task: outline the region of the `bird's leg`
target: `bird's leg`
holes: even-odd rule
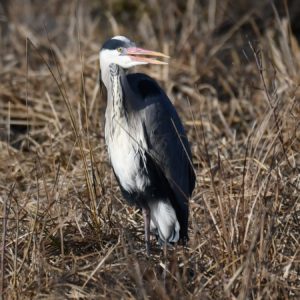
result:
[[[143,213],[144,220],[145,232],[145,237],[146,251],[148,257],[150,254],[150,209],[147,207],[142,209]]]
[[[167,259],[167,242],[165,241],[163,245],[163,250],[165,259]]]
[[[168,264],[167,257],[167,243],[165,240],[163,246],[164,257],[164,261],[165,267],[164,266],[163,277],[164,287],[166,290],[166,283],[167,267],[167,262]]]

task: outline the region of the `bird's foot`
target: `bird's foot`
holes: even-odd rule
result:
[[[150,254],[150,241],[146,241],[145,243],[146,247],[146,254],[149,258]]]

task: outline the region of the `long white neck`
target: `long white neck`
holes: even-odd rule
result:
[[[105,124],[105,133],[106,139],[113,138],[115,130],[117,128],[123,127],[127,119],[126,116],[127,116],[126,109],[124,103],[123,90],[122,88],[121,77],[126,75],[122,68],[115,64],[110,64],[108,70],[109,70],[104,76],[104,80],[102,80],[105,84],[107,88],[107,104],[105,116],[106,121]]]
[[[126,75],[124,69],[119,66],[115,64],[110,64],[109,66],[109,70],[108,74],[103,75],[106,76],[104,80],[106,81],[107,93],[108,100],[107,103],[107,107],[110,111],[112,119],[113,118],[120,118],[125,116],[126,114],[124,103],[123,91],[122,87],[121,78]]]
[[[104,62],[101,62],[100,67],[101,75],[101,79],[105,86],[108,91],[109,88],[109,84],[110,70],[109,65]]]
[[[124,73],[123,69],[118,66],[119,65],[114,64],[110,64],[109,67],[109,72],[108,93],[112,101],[114,106],[116,105],[120,106],[123,105],[123,93],[121,83],[121,77]]]

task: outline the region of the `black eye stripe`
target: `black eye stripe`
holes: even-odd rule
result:
[[[107,41],[103,44],[102,49],[114,50],[119,48],[126,47],[126,43],[123,41],[115,39],[111,39]]]

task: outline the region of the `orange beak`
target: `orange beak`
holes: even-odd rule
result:
[[[163,65],[168,64],[167,62],[163,62],[156,59],[145,57],[143,56],[151,56],[168,58],[170,57],[162,53],[144,49],[140,48],[132,47],[126,49],[126,55],[128,55],[133,61],[149,63],[150,64],[158,64]]]

